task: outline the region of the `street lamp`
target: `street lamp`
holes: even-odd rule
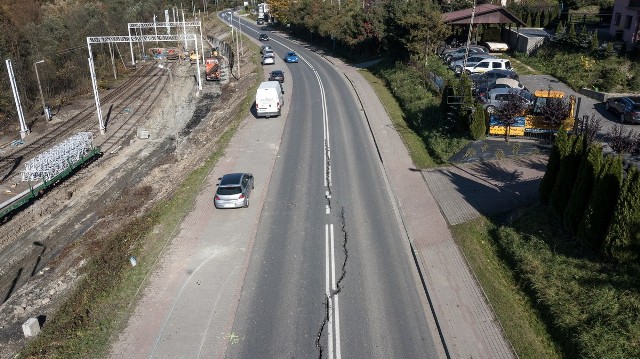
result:
[[[173,115],[175,130],[175,149],[176,157],[179,157],[178,149],[179,143],[179,129],[176,112],[177,112],[176,104],[174,96],[174,90],[175,90],[173,77],[172,72],[170,68],[161,64],[156,65],[162,69],[168,71],[170,79],[171,93],[171,99],[173,110]]]
[[[43,60],[41,60],[34,63],[35,72],[36,74],[39,91],[42,103],[43,109],[43,111],[47,120],[50,120],[50,114],[46,106],[44,98],[38,71],[37,65],[46,62]]]

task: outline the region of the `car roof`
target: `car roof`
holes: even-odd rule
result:
[[[231,174],[227,174],[223,175],[220,181],[219,186],[236,186],[240,184],[241,183],[241,179],[244,174],[245,173],[229,173]]]
[[[274,74],[280,74],[280,73],[284,74],[285,73],[281,70],[272,70],[271,73]]]
[[[288,53],[287,51],[287,55],[295,55],[297,54],[293,51],[289,51]]]
[[[496,84],[505,84],[510,86],[514,88],[521,88],[522,86],[519,81],[515,80],[516,79],[504,78],[500,78],[496,80]]]
[[[516,88],[494,88],[489,91],[489,94],[504,94],[508,93],[519,94],[524,89]]]

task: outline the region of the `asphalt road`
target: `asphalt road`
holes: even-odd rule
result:
[[[397,215],[364,116],[346,80],[318,55],[280,35],[271,33],[269,42],[281,62],[287,46],[303,57],[300,63],[288,65],[287,81],[294,81],[288,117],[258,226],[254,245],[241,293],[232,331],[240,339],[228,347],[225,356],[231,358],[415,358],[436,357],[438,352],[432,339],[425,310],[424,292],[420,291],[414,266],[401,233]],[[244,24],[242,30],[257,38],[257,26]]]

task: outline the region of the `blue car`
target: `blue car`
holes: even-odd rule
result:
[[[298,63],[298,56],[295,52],[291,51],[289,52],[287,52],[285,56],[285,61],[288,63]]]

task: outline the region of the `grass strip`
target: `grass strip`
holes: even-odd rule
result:
[[[250,107],[254,100],[253,96],[263,76],[257,76],[252,88],[248,92],[238,108],[240,109],[216,143],[216,150],[178,186],[172,197],[159,202],[146,214],[134,219],[115,234],[101,240],[92,247],[89,261],[83,271],[83,276],[71,295],[48,320],[39,336],[29,343],[17,358],[81,358],[106,356],[110,346],[110,341],[121,331],[134,308],[133,303],[139,299],[140,290],[146,283],[146,279],[166,246],[174,237],[176,229],[192,208],[206,178],[220,158],[224,155],[224,151],[236,132],[246,113],[242,110]],[[138,259],[138,266],[132,267],[128,260],[131,255]],[[256,64],[257,60],[253,57],[252,61]]]
[[[532,305],[526,293],[521,289],[510,268],[500,257],[498,246],[494,242],[490,234],[496,230],[495,225],[486,218],[482,217],[473,221],[457,225],[451,227],[453,237],[458,246],[463,252],[469,265],[472,269],[502,326],[506,336],[521,359],[554,358],[562,358],[553,340],[547,332],[545,325]]]
[[[428,152],[421,137],[414,131],[408,127],[404,113],[398,102],[386,86],[385,82],[366,69],[360,69],[359,71],[364,78],[370,83],[387,112],[394,126],[395,130],[399,133],[409,152],[415,166],[419,168],[426,168],[435,167],[437,164],[431,157]]]

